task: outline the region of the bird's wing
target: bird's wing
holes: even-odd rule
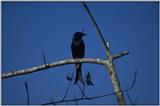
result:
[[[80,51],[81,49],[80,53],[81,51],[80,55],[81,54],[80,58],[83,58],[85,53],[85,45],[83,41],[83,39],[80,46]]]
[[[75,52],[76,52],[74,45],[74,42],[72,42],[71,46],[72,56],[75,60],[76,56]]]

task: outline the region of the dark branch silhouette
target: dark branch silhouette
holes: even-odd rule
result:
[[[110,50],[109,49],[102,34],[99,27],[98,26],[91,12],[88,7],[85,3],[86,2],[81,2],[83,5],[85,9],[89,15],[96,29],[96,30],[98,33],[102,41],[102,43],[103,43],[106,50]]]
[[[81,92],[82,96],[83,99],[83,97],[88,98],[85,94],[84,91],[85,83],[83,86],[83,91],[82,89],[78,83],[77,84]]]
[[[46,68],[47,66],[47,65],[45,57],[43,50],[42,51],[43,58],[44,62]]]
[[[109,93],[102,95],[89,97],[85,98],[83,97],[75,99],[62,100],[58,101],[50,102],[42,104],[43,105],[48,105],[58,103],[68,102],[82,100],[90,100],[104,97],[114,95],[119,92],[128,92],[133,89],[134,86],[136,81],[137,71],[136,69],[135,72],[132,84],[131,85],[128,89],[126,89],[119,91],[111,93]]]
[[[76,71],[73,71],[71,78],[68,79],[73,79],[68,81],[70,81],[68,85],[67,89],[65,93],[65,96],[63,98],[64,101],[66,97],[69,90],[69,88],[74,77],[75,80],[74,73]],[[83,97],[89,98],[85,95],[84,90],[83,88],[83,92],[79,84],[78,82],[77,85],[79,88],[82,94],[82,98]],[[67,77],[68,77],[68,76],[67,75]],[[85,86],[84,85],[84,87],[85,87]]]
[[[131,105],[135,105],[132,100],[130,96],[128,91],[126,91],[127,96]]]
[[[71,85],[72,80],[71,79],[68,85],[67,89],[63,98],[64,101],[66,97],[68,92]],[[73,79],[74,73],[76,71],[73,71],[71,78],[72,79]]]
[[[27,94],[27,103],[29,106],[30,102],[29,95],[28,85],[26,81],[25,83],[25,87]]]

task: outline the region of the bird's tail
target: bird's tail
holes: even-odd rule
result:
[[[78,63],[77,65],[76,63],[76,78],[74,83],[75,85],[78,81],[79,80],[83,85],[84,83],[84,81],[83,80],[81,67],[82,64]]]

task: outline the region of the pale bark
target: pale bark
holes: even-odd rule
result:
[[[118,76],[117,76],[115,68],[113,62],[113,58],[117,59],[115,57],[111,55],[109,46],[107,44],[100,30],[100,29],[97,24],[91,12],[87,6],[85,2],[82,2],[83,5],[88,14],[96,29],[96,31],[97,31],[100,38],[105,48],[106,55],[109,60],[107,66],[106,64],[106,68],[108,68],[110,74],[111,82],[112,80],[112,85],[114,89],[114,92],[120,91],[120,92],[116,93],[115,94],[117,98],[117,100],[119,104],[119,105],[123,105],[126,104],[125,101],[123,94],[123,91],[122,93],[121,90],[120,83],[118,79]],[[122,54],[117,54],[120,55],[124,55]]]
[[[3,79],[15,76],[27,74],[40,71],[50,68],[56,67],[69,64],[74,64],[78,62],[87,63],[97,64],[100,65],[104,65],[106,64],[108,60],[98,59],[100,58],[95,59],[91,58],[84,58],[82,59],[74,59],[76,60],[72,59],[67,59],[55,62],[53,62],[46,64],[41,65],[29,68],[20,70],[10,71],[7,73],[3,73],[2,75],[2,79]],[[124,55],[116,55],[113,57],[118,58],[125,55],[124,54],[124,53],[127,51],[125,51],[120,54],[122,54]]]

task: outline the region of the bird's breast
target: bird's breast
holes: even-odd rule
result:
[[[81,40],[79,41],[75,41],[74,39],[74,44],[75,46],[79,46],[81,42]]]

